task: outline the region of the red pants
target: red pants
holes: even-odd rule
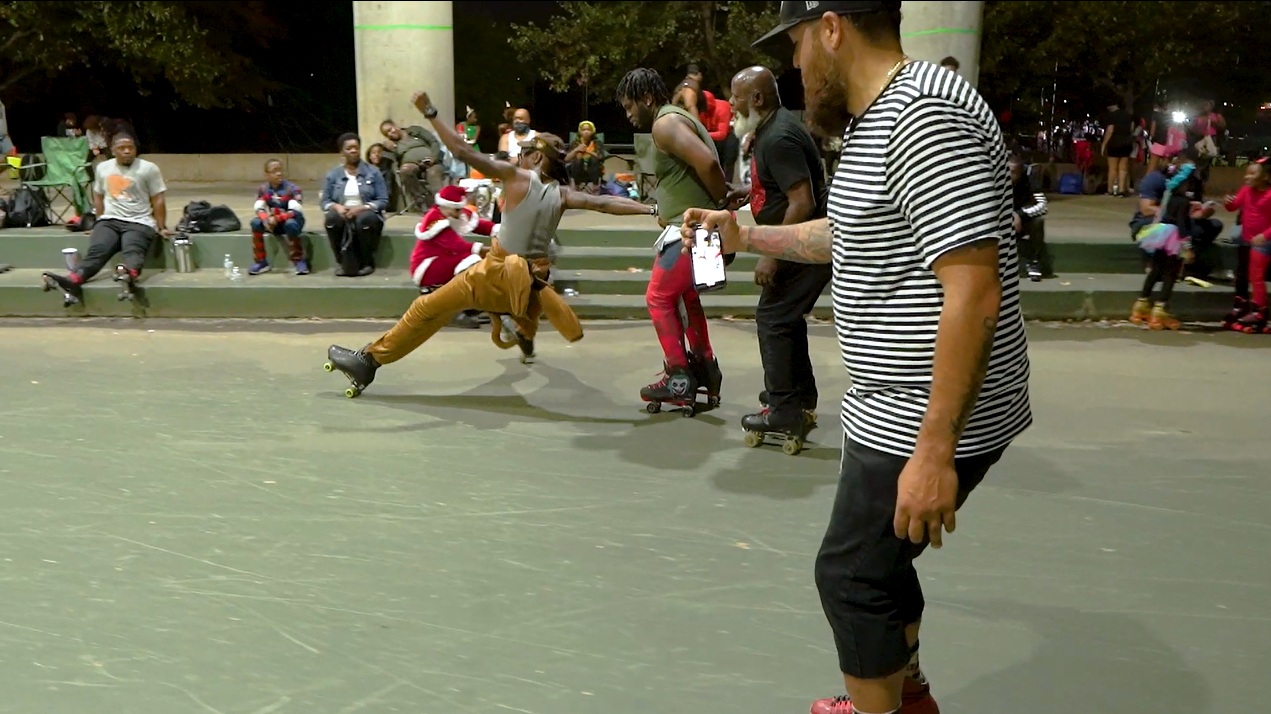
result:
[[[1263,247],[1251,247],[1249,254],[1249,277],[1252,301],[1258,308],[1268,307],[1267,298],[1266,281],[1268,277],[1268,268],[1271,263],[1271,252],[1266,252]]]
[[[646,291],[646,303],[663,350],[668,368],[688,368],[689,362],[685,347],[686,338],[689,352],[706,359],[713,357],[706,319],[699,296],[694,286],[691,257],[681,254],[679,243],[674,243],[655,259],[650,282]],[[679,307],[682,300],[687,318],[687,326],[681,319]]]

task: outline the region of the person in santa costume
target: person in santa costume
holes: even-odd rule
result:
[[[480,261],[489,251],[489,246],[482,243],[465,240],[464,235],[477,235],[491,237],[497,235],[498,225],[482,219],[467,206],[467,196],[463,188],[453,185],[444,187],[436,196],[434,205],[423,216],[415,231],[417,242],[412,253],[410,264],[412,279],[424,294],[438,288]],[[455,319],[456,326],[478,328],[482,323],[480,310],[466,310]]]

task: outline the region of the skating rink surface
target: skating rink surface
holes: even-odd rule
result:
[[[0,324],[0,712],[19,714],[375,714],[800,713],[814,698],[842,693],[832,643],[813,584],[812,566],[834,492],[839,451],[838,402],[847,382],[829,326],[814,326],[813,357],[821,384],[820,428],[802,456],[745,448],[737,420],[753,408],[762,380],[752,323],[714,322],[711,329],[725,374],[724,406],[694,419],[644,413],[637,389],[653,380],[662,360],[650,324],[590,324],[586,340],[570,348],[553,334],[540,340],[538,364],[528,368],[492,346],[487,333],[446,330],[413,356],[387,368],[361,399],[345,399],[343,378],[321,371],[328,343],[359,347],[384,328],[382,324],[119,322]],[[1237,335],[1150,334],[1130,328],[1032,326],[1034,427],[1016,442],[961,513],[958,532],[918,562],[928,602],[922,640],[923,664],[945,714],[1218,713],[1265,711],[1265,673],[1271,662],[1271,470],[1267,468],[1271,340]]]

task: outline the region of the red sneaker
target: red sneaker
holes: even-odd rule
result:
[[[906,677],[902,693],[902,704],[897,714],[939,714],[939,708],[930,693],[929,684]],[[832,698],[819,700],[813,703],[810,710],[810,714],[854,714],[855,711],[850,700],[846,695]]]

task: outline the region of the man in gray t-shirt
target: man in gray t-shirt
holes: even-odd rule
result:
[[[170,235],[166,227],[165,185],[159,168],[154,164],[137,157],[136,140],[129,133],[118,133],[112,139],[113,158],[96,166],[93,194],[96,219],[92,229],[88,251],[79,265],[65,276],[45,272],[45,286],[62,290],[68,298],[67,305],[83,301],[82,284],[97,274],[116,253],[122,253],[122,261],[115,269],[115,280],[132,284],[138,277],[153,239],[159,234]]]

